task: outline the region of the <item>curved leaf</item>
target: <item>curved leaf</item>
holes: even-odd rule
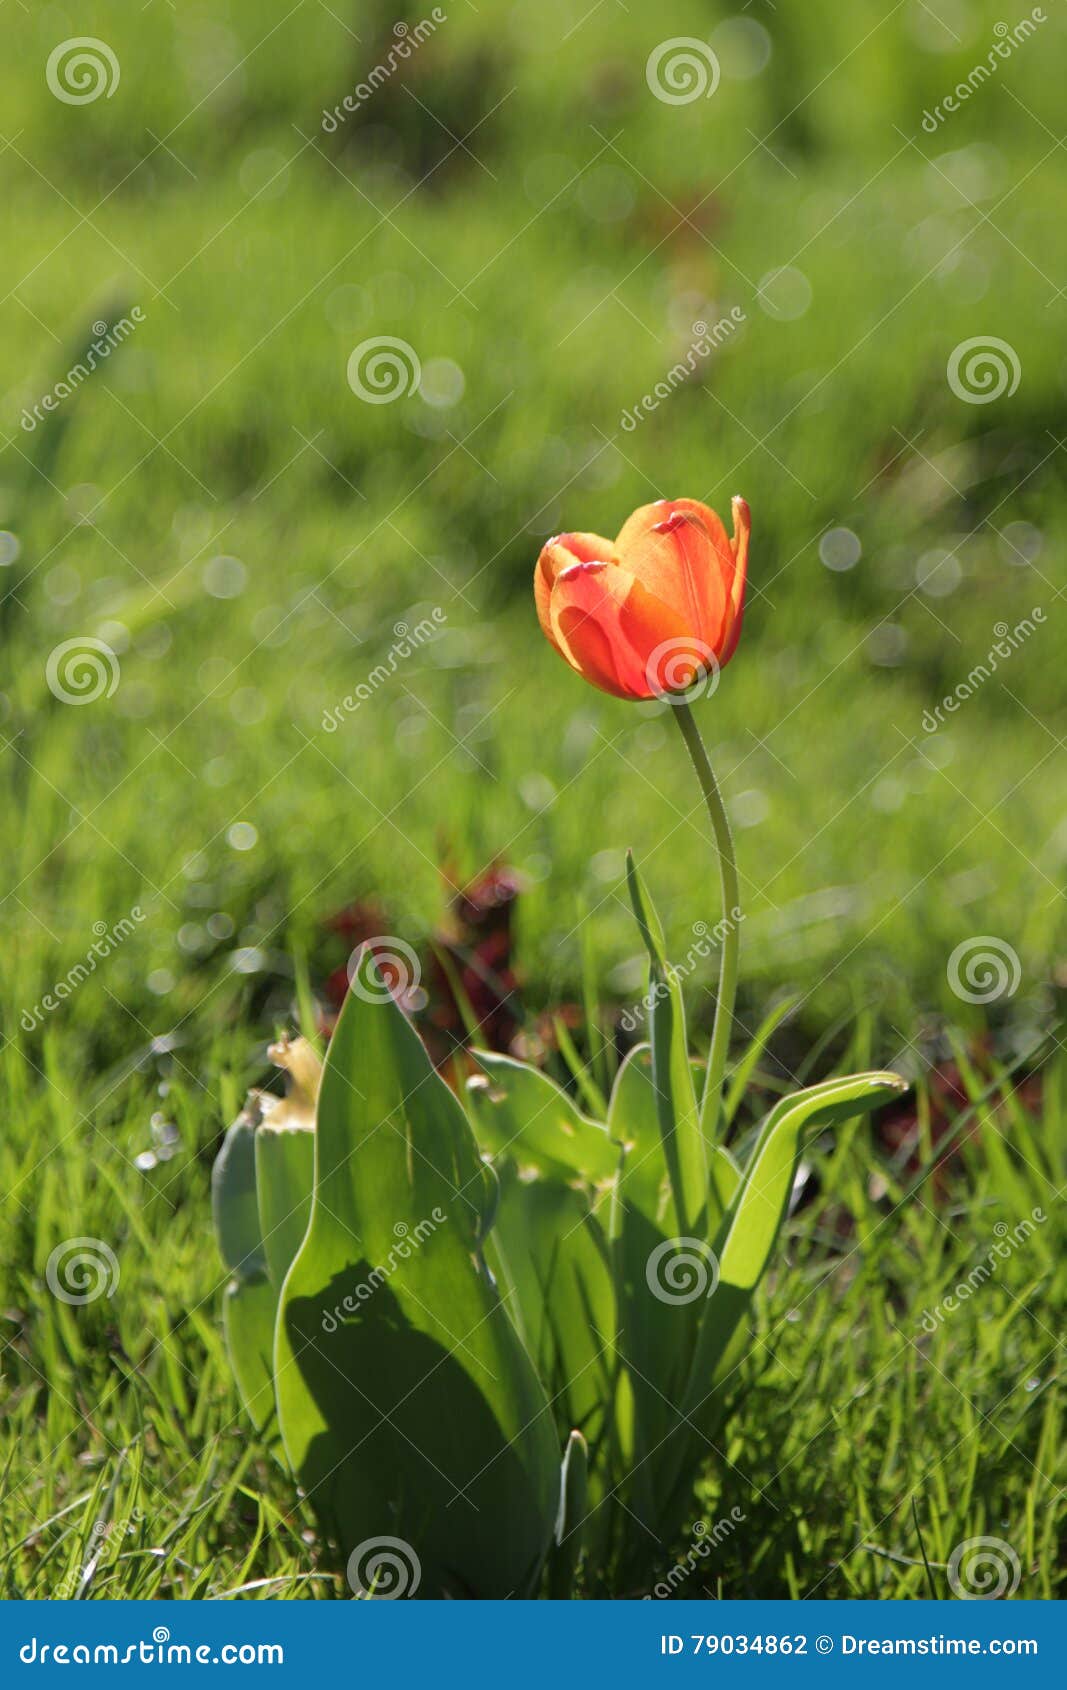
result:
[[[707,1303],[685,1402],[686,1413],[694,1413],[714,1386],[722,1360],[764,1272],[786,1210],[803,1137],[812,1128],[867,1112],[905,1092],[908,1083],[893,1073],[875,1071],[826,1081],[780,1100],[766,1117],[741,1182],[714,1242],[719,1268],[718,1287]]]
[[[369,953],[365,950],[329,1047],[318,1104],[315,1181],[310,1227],[283,1286],[276,1339],[275,1376],[281,1427],[290,1460],[325,1528],[347,1556],[371,1539],[400,1538],[420,1562],[419,1597],[527,1595],[537,1581],[551,1537],[559,1493],[558,1444],[546,1397],[478,1251],[486,1197],[469,1128],[458,1100],[436,1073],[415,1031],[383,988]]]
[[[577,1178],[593,1185],[613,1178],[618,1168],[618,1151],[604,1126],[581,1114],[568,1094],[542,1070],[495,1052],[473,1051],[474,1058],[487,1073],[488,1083],[476,1074],[468,1082],[468,1100],[472,1112],[475,1135],[482,1149],[494,1155],[507,1154],[518,1166],[570,1180]]]

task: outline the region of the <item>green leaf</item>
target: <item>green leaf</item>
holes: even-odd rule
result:
[[[257,1279],[233,1279],[226,1288],[223,1297],[223,1325],[229,1357],[243,1405],[257,1431],[265,1432],[276,1416],[273,1376],[274,1332],[278,1301],[278,1291],[265,1274]]]
[[[588,1454],[586,1444],[580,1432],[573,1430],[568,1438],[562,1464],[560,1502],[549,1565],[548,1596],[553,1599],[571,1599],[574,1593],[574,1584],[583,1543],[583,1531],[588,1511]]]
[[[707,1302],[685,1402],[686,1413],[695,1413],[715,1383],[718,1368],[765,1270],[786,1210],[803,1137],[811,1129],[867,1112],[895,1098],[907,1089],[907,1082],[890,1072],[870,1072],[824,1082],[780,1100],[766,1117],[739,1186],[715,1240],[719,1283]]]
[[[223,1319],[228,1351],[241,1399],[254,1425],[261,1431],[274,1416],[273,1355],[277,1291],[269,1278],[259,1219],[256,1186],[255,1145],[256,1127],[253,1113],[244,1109],[227,1131],[212,1172],[212,1204],[217,1243],[224,1263],[234,1276],[224,1292]]]
[[[303,1127],[271,1127],[269,1120],[258,1127],[255,1142],[255,1167],[260,1229],[269,1277],[276,1290],[280,1290],[286,1274],[305,1236],[310,1215],[314,1167],[315,1132]]]
[[[421,1577],[409,1592],[422,1597],[529,1595],[539,1579],[559,1503],[558,1443],[546,1397],[479,1253],[486,1196],[470,1131],[459,1102],[433,1068],[416,1032],[383,988],[369,952],[364,951],[327,1054],[318,1106],[315,1185],[310,1226],[283,1288],[274,1353],[280,1424],[290,1460],[327,1533],[347,1556],[381,1538],[399,1539],[418,1562]]]
[[[652,1055],[647,1045],[631,1050],[619,1071],[609,1105],[608,1130],[624,1147],[613,1227],[619,1307],[619,1344],[629,1372],[634,1421],[627,1504],[650,1531],[657,1529],[664,1494],[661,1475],[674,1464],[673,1442],[683,1426],[676,1408],[686,1384],[701,1317],[700,1303],[666,1300],[653,1288],[660,1283],[655,1267],[671,1249],[671,1241],[690,1237],[681,1231],[669,1183],[660,1133]],[[716,1225],[732,1198],[740,1176],[727,1152],[720,1147],[713,1154],[709,1204]]]
[[[568,1094],[543,1071],[504,1055],[476,1050],[471,1054],[489,1078],[474,1075],[468,1082],[468,1099],[476,1138],[482,1150],[495,1156],[506,1154],[520,1167],[568,1180],[578,1179],[593,1184],[613,1179],[620,1158],[605,1126],[582,1115]]]
[[[487,1247],[488,1260],[516,1301],[508,1304],[519,1325],[529,1354],[548,1394],[562,1438],[573,1428],[581,1429],[596,1458],[610,1420],[617,1371],[615,1298],[607,1240],[586,1194],[556,1178],[521,1179],[514,1165],[501,1168],[501,1198],[494,1231]]]
[[[212,1212],[218,1247],[225,1266],[240,1277],[253,1278],[266,1273],[266,1260],[260,1227],[256,1185],[255,1142],[256,1120],[248,1108],[242,1110],[227,1131],[212,1170]]]

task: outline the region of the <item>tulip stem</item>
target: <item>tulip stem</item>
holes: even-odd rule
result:
[[[718,1141],[722,1093],[733,1018],[738,972],[740,906],[738,877],[732,834],[723,801],[699,730],[687,701],[678,697],[671,700],[680,729],[697,776],[710,820],[718,855],[723,916],[719,987],[700,1116],[701,1129],[707,1143]]]

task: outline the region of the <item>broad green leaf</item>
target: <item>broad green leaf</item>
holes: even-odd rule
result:
[[[649,988],[646,1000],[652,1056],[652,1074],[659,1128],[681,1230],[687,1234],[704,1226],[708,1179],[708,1156],[700,1124],[700,1113],[687,1046],[684,1001],[679,978],[667,962],[662,928],[630,852],[627,857],[627,882],[634,914],[649,956]]]
[[[274,1333],[278,1302],[278,1291],[265,1274],[255,1279],[233,1278],[225,1289],[223,1297],[223,1324],[229,1358],[244,1407],[257,1431],[265,1432],[275,1418],[275,1399],[273,1379]]]
[[[485,1220],[485,1191],[463,1107],[432,1067],[422,1043],[398,1006],[385,993],[369,952],[364,952],[329,1047],[318,1104],[315,1188],[309,1229],[283,1287],[276,1339],[275,1373],[280,1423],[290,1461],[328,1535],[348,1558],[381,1538],[399,1539],[420,1567],[419,1581],[409,1592],[421,1597],[529,1595],[539,1578],[551,1537],[559,1495],[558,1443],[547,1399],[477,1248]]]
[[[255,1115],[247,1109],[242,1111],[227,1131],[212,1172],[212,1208],[217,1241],[224,1264],[234,1276],[224,1292],[223,1319],[228,1350],[240,1396],[255,1427],[262,1430],[274,1415],[273,1353],[277,1290],[269,1279],[258,1214],[255,1161]]]
[[[472,1054],[489,1079],[474,1075],[467,1083],[475,1136],[482,1150],[495,1156],[507,1154],[519,1167],[570,1180],[578,1179],[594,1185],[614,1178],[618,1167],[618,1151],[604,1126],[582,1115],[569,1095],[543,1071],[504,1055],[476,1050]]]
[[[574,1427],[582,1432],[596,1462],[611,1410],[617,1366],[615,1297],[607,1241],[586,1195],[563,1181],[547,1177],[521,1178],[513,1164],[501,1166],[501,1198],[494,1230],[487,1246],[487,1259],[516,1301],[508,1305],[522,1333],[526,1347],[549,1398],[562,1438]]]
[[[237,1275],[250,1278],[266,1273],[266,1258],[262,1242],[257,1199],[255,1158],[256,1115],[245,1107],[227,1130],[212,1170],[212,1212],[218,1246],[224,1265]]]
[[[315,1132],[302,1127],[272,1127],[268,1120],[257,1128],[255,1144],[256,1183],[260,1228],[269,1277],[278,1292],[306,1233],[311,1207],[314,1161]]]

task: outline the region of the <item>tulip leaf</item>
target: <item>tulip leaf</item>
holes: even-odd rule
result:
[[[720,1380],[723,1359],[767,1265],[786,1210],[804,1135],[814,1129],[870,1111],[905,1092],[908,1083],[891,1072],[869,1072],[823,1082],[781,1099],[766,1117],[736,1192],[715,1239],[719,1283],[707,1302],[684,1405],[687,1413],[694,1414]]]
[[[278,1292],[267,1275],[267,1261],[260,1228],[256,1190],[255,1145],[256,1126],[253,1115],[244,1109],[228,1130],[212,1171],[212,1208],[217,1241],[224,1264],[234,1274],[224,1294],[223,1319],[228,1350],[240,1396],[255,1428],[262,1431],[273,1417],[275,1408],[272,1361]]]
[[[259,1220],[268,1274],[278,1292],[305,1235],[310,1214],[314,1167],[314,1132],[302,1127],[274,1127],[262,1122],[255,1133],[255,1165]]]
[[[487,1196],[463,1107],[434,1069],[409,1020],[384,990],[370,953],[364,949],[327,1053],[318,1103],[315,1184],[309,1228],[283,1286],[276,1339],[275,1372],[281,1428],[291,1463],[326,1531],[346,1556],[375,1539],[399,1539],[420,1570],[409,1591],[421,1597],[530,1595],[537,1584],[553,1531],[559,1495],[558,1442],[546,1396],[479,1252]]]
[[[234,1278],[226,1288],[223,1299],[223,1324],[229,1358],[244,1408],[257,1431],[266,1434],[275,1416],[275,1398],[273,1378],[274,1333],[278,1302],[278,1291],[265,1274],[257,1278]]]
[[[684,1390],[701,1319],[701,1302],[670,1296],[671,1264],[709,1251],[706,1239],[681,1233],[665,1169],[650,1048],[643,1044],[629,1053],[619,1071],[609,1105],[608,1131],[624,1146],[613,1229],[619,1308],[620,1349],[629,1372],[634,1409],[633,1458],[633,1493],[627,1504],[652,1531],[661,1517],[662,1474],[673,1462],[672,1444],[682,1424],[676,1407]],[[713,1154],[710,1205],[717,1224],[741,1177],[727,1152],[719,1146]]]
[[[543,1071],[495,1052],[473,1051],[474,1058],[489,1078],[475,1075],[468,1082],[468,1098],[475,1136],[482,1150],[495,1156],[505,1154],[521,1167],[549,1176],[597,1184],[614,1178],[620,1157],[605,1127],[581,1114],[570,1096]]]
[[[574,1584],[583,1545],[583,1532],[588,1510],[588,1453],[586,1443],[580,1432],[573,1429],[567,1441],[562,1464],[560,1501],[548,1571],[548,1596],[552,1599],[570,1599],[574,1593]]]
[[[586,1194],[555,1178],[522,1179],[513,1165],[501,1170],[501,1198],[494,1231],[487,1247],[487,1259],[516,1301],[508,1305],[519,1325],[528,1352],[547,1393],[563,1438],[572,1427],[580,1430],[591,1447],[594,1462],[609,1425],[617,1370],[615,1297],[608,1244]]]

